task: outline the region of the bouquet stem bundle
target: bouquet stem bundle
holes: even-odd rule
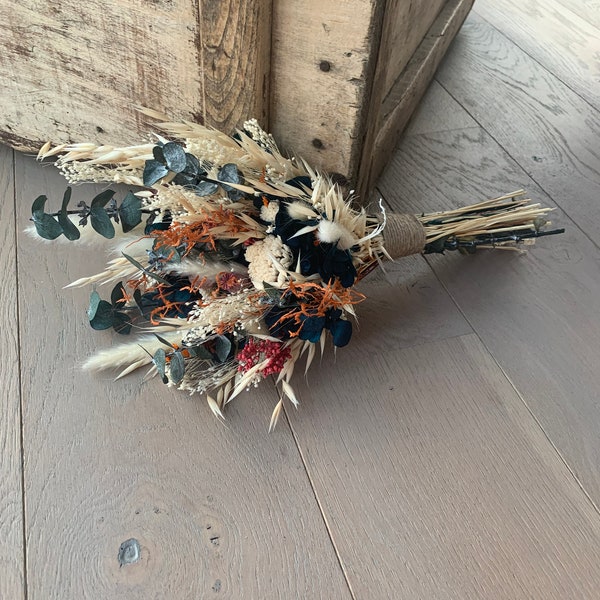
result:
[[[118,378],[146,365],[167,384],[189,392],[206,393],[210,409],[221,418],[226,404],[246,389],[273,375],[281,396],[270,423],[274,426],[286,398],[296,406],[298,401],[290,382],[296,366],[304,357],[306,374],[319,348],[322,353],[328,341],[341,348],[350,341],[356,305],[366,298],[352,287],[384,259],[451,250],[471,253],[480,248],[514,248],[562,230],[542,231],[549,210],[524,198],[522,191],[460,209],[421,215],[386,214],[382,206],[380,217],[356,209],[338,186],[301,160],[281,155],[272,137],[251,120],[232,137],[193,123],[162,122],[156,126],[166,137],[157,134],[155,142],[120,148],[84,143],[41,148],[39,159],[56,157],[56,164],[70,184],[85,181],[122,183],[135,188],[119,203],[110,189],[70,210],[71,188],[66,190],[60,211],[47,213],[45,196],[38,196],[31,209],[36,233],[47,240],[63,236],[75,243],[85,240],[90,229],[113,242],[114,256],[102,272],[79,279],[72,286],[115,284],[107,301],[94,288],[87,313],[93,329],[112,329],[121,334],[142,333],[135,341],[101,351],[85,363],[92,370],[117,369]],[[150,117],[163,118],[155,112],[144,111]]]

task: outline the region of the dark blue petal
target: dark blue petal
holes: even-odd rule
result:
[[[352,325],[350,321],[344,320],[339,319],[333,323],[330,329],[332,334],[333,342],[336,347],[342,347],[348,344],[351,338],[352,332]]]
[[[326,321],[326,317],[305,317],[302,319],[303,323],[298,337],[303,340],[307,340],[314,343],[318,342],[321,336],[322,331],[325,326]]]

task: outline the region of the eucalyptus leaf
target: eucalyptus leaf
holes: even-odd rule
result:
[[[196,195],[202,197],[210,195],[214,193],[218,190],[218,184],[211,182],[206,181],[202,181],[195,185],[192,189]]]
[[[94,230],[107,239],[112,239],[115,234],[115,229],[105,209],[99,204],[94,206],[93,201],[90,210],[90,218],[91,224]]]
[[[196,346],[188,348],[190,355],[201,360],[208,360],[213,361],[213,355],[205,346],[201,345],[200,346]]]
[[[218,335],[215,340],[215,352],[218,362],[224,363],[227,359],[229,355],[232,345],[230,340],[226,336]]]
[[[34,201],[31,208],[32,215],[33,215],[38,212],[43,212],[44,207],[47,200],[47,196],[45,195],[39,195]]]
[[[165,155],[164,157],[163,149],[162,151],[163,146],[158,145],[153,147],[152,152],[155,160],[159,162],[164,165],[166,164]]]
[[[123,232],[126,233],[134,229],[142,220],[141,214],[142,204],[142,200],[130,191],[125,197],[118,211],[121,222]]]
[[[182,146],[174,142],[169,142],[162,147],[162,151],[166,165],[170,170],[176,173],[182,172],[186,167],[187,161],[185,152]]]
[[[90,300],[89,305],[87,310],[87,314],[90,321],[93,319],[96,314],[101,298],[97,291],[93,291],[90,296]]]
[[[50,215],[37,210],[32,217],[37,232],[43,239],[53,240],[59,237],[63,233],[63,229],[57,220]]]
[[[111,293],[111,302],[113,307],[118,308],[123,306],[127,301],[127,297],[126,292],[124,286],[122,282],[118,282],[114,287]]]
[[[221,168],[218,173],[218,178],[220,182],[227,183],[239,184],[242,182],[240,174],[236,164],[232,163],[228,163]]]
[[[115,193],[113,190],[108,189],[100,193],[93,198],[91,202],[91,208],[99,207],[103,207],[111,200]]]
[[[143,175],[143,182],[145,186],[151,186],[158,181],[168,174],[169,170],[166,166],[159,162],[153,159],[146,161],[144,168]]]
[[[92,319],[90,319],[90,324],[93,329],[98,330],[103,330],[113,327],[113,308],[111,304],[104,300],[100,300],[95,313]]]
[[[168,383],[168,379],[166,375],[166,354],[164,349],[159,348],[155,353],[152,359],[153,363],[156,367],[159,375],[164,383]]]
[[[119,311],[115,311],[113,314],[113,318],[112,325],[114,330],[118,333],[122,335],[127,335],[131,332],[132,326],[132,322],[130,316],[126,313]]]
[[[71,189],[69,186],[64,193],[61,210],[58,215],[58,221],[63,230],[63,233],[67,239],[73,241],[80,238],[80,232],[76,225],[71,220],[68,215],[67,208],[71,198]]]
[[[186,161],[186,166],[182,173],[195,176],[204,175],[207,173],[201,169],[199,160],[194,155],[189,153],[185,153]]]
[[[176,351],[171,355],[169,364],[170,366],[169,372],[171,381],[175,384],[179,384],[183,379],[185,372],[185,361],[183,356],[180,351]]]

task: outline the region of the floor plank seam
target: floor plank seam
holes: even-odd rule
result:
[[[578,91],[573,88],[570,84],[566,82],[556,73],[550,70],[547,66],[521,46],[504,31],[500,29],[482,15],[473,7],[473,13],[490,27],[525,54],[533,61],[568,89],[573,93],[587,105],[596,112],[600,114],[600,109],[592,104],[585,98],[580,95]]]
[[[493,134],[489,132],[487,128],[483,126],[472,112],[459,101],[437,78],[436,80],[442,87],[462,108],[479,126],[498,146],[531,181],[549,198],[553,201],[563,214],[570,222],[570,226],[575,228],[598,250],[600,250],[600,244],[582,229],[564,206],[556,200],[552,194],[548,192],[545,188],[536,178],[533,174],[529,172]]]
[[[12,154],[13,198],[13,204],[15,248],[16,298],[16,317],[17,337],[18,375],[20,436],[21,466],[21,484],[22,518],[23,554],[23,596],[24,600],[28,600],[27,550],[26,502],[25,481],[24,436],[24,414],[22,380],[21,351],[21,313],[19,300],[20,296],[19,287],[19,270],[18,251],[19,229],[17,203],[16,174],[16,163],[15,152],[13,149]]]
[[[444,283],[438,276],[435,270],[429,261],[425,258],[428,265],[440,284],[447,293],[463,317],[471,327],[482,345],[494,363],[500,370],[502,374],[515,392],[526,409],[558,457],[561,462],[566,468],[582,492],[596,512],[600,517],[600,508],[593,499],[591,495],[586,489],[574,470],[567,461],[529,405],[523,395],[513,382],[503,367],[496,358],[494,354],[482,338],[450,291]]]
[[[314,482],[312,478],[306,461],[290,419],[285,404],[283,409],[286,420],[298,452],[320,513],[334,551],[352,600],[357,600],[357,599],[350,582],[349,577],[334,539],[332,530],[325,514],[323,506],[318,496]]]

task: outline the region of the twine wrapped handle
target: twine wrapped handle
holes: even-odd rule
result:
[[[425,229],[422,224],[414,215],[408,214],[396,214],[392,213],[387,215],[387,222],[383,234],[385,248],[392,259],[397,259],[403,257],[422,253],[426,244],[426,236]]]

